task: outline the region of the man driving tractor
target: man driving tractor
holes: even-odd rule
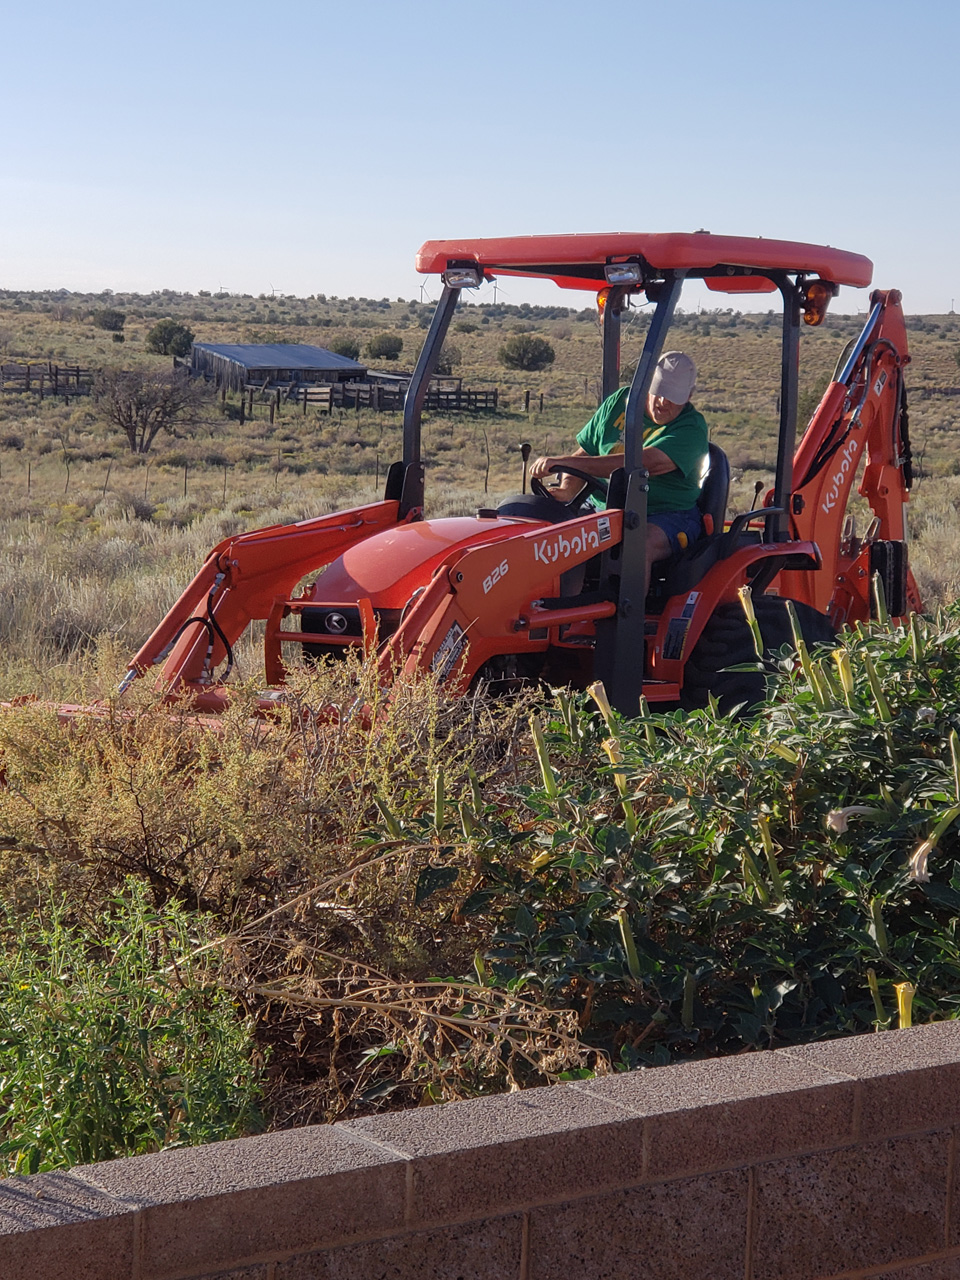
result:
[[[652,565],[683,549],[701,535],[701,516],[696,504],[700,491],[704,463],[708,449],[707,422],[689,401],[696,383],[696,368],[690,356],[674,350],[660,357],[652,378],[644,414],[642,464],[649,473],[646,555],[646,588],[649,584]],[[531,468],[531,477],[543,480],[555,469],[569,465],[598,478],[608,479],[622,463],[624,414],[629,387],[625,384],[606,399],[576,437],[578,448],[572,455],[536,458]],[[584,483],[575,475],[562,475],[559,483],[547,490],[557,502],[570,503]]]

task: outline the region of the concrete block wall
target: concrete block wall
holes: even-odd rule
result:
[[[0,1280],[510,1280],[960,1280],[960,1201],[956,1152],[960,1107],[960,1021],[791,1049],[694,1063],[75,1168],[69,1172],[0,1180]]]

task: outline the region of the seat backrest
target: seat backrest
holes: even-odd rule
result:
[[[712,442],[709,446],[707,462],[707,470],[703,480],[697,506],[703,517],[705,535],[719,534],[723,532],[730,482],[730,466],[725,452]]]

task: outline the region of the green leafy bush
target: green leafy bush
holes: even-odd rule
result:
[[[147,350],[159,354],[183,357],[189,354],[194,340],[194,333],[185,325],[172,319],[162,319],[153,326],[146,336],[145,343]]]
[[[493,982],[521,982],[548,1002],[577,1007],[585,1036],[626,1066],[781,1045],[903,1023],[898,1004],[914,991],[917,1020],[953,1018],[960,1007],[960,955],[955,938],[960,909],[960,632],[954,617],[894,630],[875,625],[845,633],[839,648],[795,670],[796,656],[785,651],[774,699],[751,721],[722,718],[712,711],[607,723],[590,707],[562,693],[542,746],[543,785],[521,788],[520,797],[534,829],[528,874],[519,874],[515,861],[487,864],[483,883],[462,913],[500,903],[502,923],[488,955]],[[504,848],[523,828],[501,807],[494,838]]]
[[[143,884],[130,880],[125,894],[98,916],[84,922],[69,920],[62,905],[27,922],[7,917],[0,973],[0,1157],[10,1172],[27,1173],[243,1135],[260,1126],[256,1107],[259,1079],[248,1028],[238,1015],[233,998],[213,981],[217,973],[209,953],[199,959],[193,954],[208,932],[203,921],[173,903],[154,911]]]
[[[332,340],[329,344],[328,349],[335,354],[340,355],[352,360],[358,360],[360,355],[360,347],[355,338],[343,336]]]
[[[374,359],[397,360],[403,348],[403,340],[398,335],[387,333],[381,333],[373,336],[368,343],[366,349],[368,356]]]
[[[528,371],[542,370],[554,362],[555,352],[551,344],[541,337],[526,333],[518,333],[506,340],[499,350],[498,359],[506,368]]]
[[[115,309],[105,308],[96,310],[92,313],[91,318],[95,327],[109,332],[120,332],[125,324],[126,314]]]

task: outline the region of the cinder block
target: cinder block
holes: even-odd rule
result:
[[[130,1280],[133,1264],[134,1215],[123,1202],[65,1173],[47,1173],[28,1178],[14,1177],[0,1180],[0,1276],[5,1280]]]
[[[748,1176],[745,1171],[732,1171],[638,1188],[589,1200],[534,1210],[530,1218],[530,1280],[651,1280],[742,1280],[745,1272]]]
[[[960,1121],[960,1021],[949,1021],[898,1031],[854,1036],[778,1051],[780,1055],[860,1081],[862,1110],[859,1131],[867,1138],[945,1127]]]
[[[208,1275],[198,1279],[200,1280],[268,1280],[269,1270],[266,1264],[250,1266],[223,1272],[218,1272],[214,1275]]]
[[[642,1122],[603,1100],[562,1085],[501,1096],[453,1103],[342,1123],[338,1129],[368,1135],[413,1159],[414,1196],[412,1225],[417,1226],[504,1214],[532,1205],[640,1181],[642,1174]]]
[[[300,1256],[277,1265],[274,1280],[520,1280],[522,1221],[519,1215],[426,1232],[417,1232],[376,1242]]]
[[[915,1265],[865,1276],[863,1280],[960,1280],[960,1257],[940,1259],[932,1263],[919,1263]]]
[[[760,1052],[607,1076],[575,1085],[577,1090],[615,1102],[646,1119],[647,1176],[656,1178],[703,1172],[785,1154],[834,1146],[853,1135],[854,1085],[848,1079],[817,1066],[789,1059],[781,1052]]]
[[[405,1199],[405,1161],[377,1147],[343,1137],[334,1126],[318,1126],[82,1167],[75,1176],[142,1209],[143,1280],[172,1274],[224,1270],[275,1251],[316,1248],[401,1226]]]
[[[870,1142],[833,1151],[759,1165],[756,1171],[756,1205],[752,1280],[809,1280],[927,1255],[944,1246],[948,1158],[950,1134],[940,1133]]]

